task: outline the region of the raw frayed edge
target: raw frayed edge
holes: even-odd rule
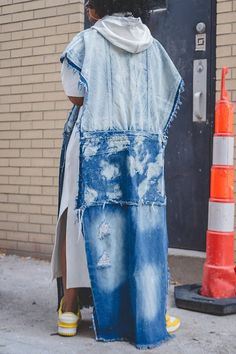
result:
[[[178,88],[173,109],[171,113],[165,128],[163,132],[163,141],[162,145],[165,146],[166,146],[168,139],[168,131],[171,126],[172,126],[173,122],[177,115],[181,105],[182,105],[181,96],[182,94],[185,90],[185,84],[183,80],[182,78]]]
[[[141,345],[135,344],[135,346],[137,349],[144,350],[152,349],[158,347],[159,347],[163,344],[176,337],[174,336],[176,335],[171,334],[173,335],[168,334],[166,338],[159,341],[155,343],[148,345],[147,344]]]
[[[99,336],[97,336],[96,328],[94,319],[94,315],[92,315],[93,322],[93,326],[95,334],[96,340],[102,342],[113,342],[120,341],[118,342],[124,341],[122,342],[127,342],[134,346],[138,349],[141,350],[145,350],[152,349],[156,347],[160,347],[163,343],[165,343],[170,340],[176,337],[174,336],[176,335],[171,335],[167,333],[167,337],[155,343],[151,344],[138,344],[134,342],[134,341],[127,337],[122,337],[106,338]]]
[[[80,208],[75,210],[75,216],[74,223],[78,224],[78,240],[80,239],[80,235],[84,236],[83,235],[83,226],[82,228],[83,223],[83,219],[85,208]]]
[[[61,58],[61,61],[62,63],[65,58],[67,59],[67,63],[68,67],[69,67],[75,72],[79,72],[80,76],[79,86],[80,85],[82,85],[85,89],[86,92],[88,92],[88,84],[86,79],[82,73],[82,69],[77,65],[69,58],[67,53],[65,53],[64,57]]]

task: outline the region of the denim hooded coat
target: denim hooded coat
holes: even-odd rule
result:
[[[65,154],[72,130],[76,129],[79,136],[78,156],[79,160],[79,172],[76,177],[78,187],[74,197],[74,208],[75,220],[84,237],[88,269],[91,285],[93,304],[93,326],[97,341],[128,340],[138,348],[152,348],[169,339],[166,328],[165,319],[168,285],[168,266],[167,262],[168,240],[166,220],[166,201],[164,170],[164,158],[168,135],[168,129],[175,116],[180,103],[180,95],[183,90],[183,80],[162,45],[154,37],[147,48],[130,52],[109,41],[98,27],[95,26],[76,35],[62,54],[60,60],[66,60],[71,69],[79,74],[78,88],[84,97],[84,103],[79,112],[77,105],[73,107],[65,125],[60,167],[59,194],[59,205],[63,186],[63,171]]]

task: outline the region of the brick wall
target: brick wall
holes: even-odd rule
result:
[[[60,66],[59,57],[64,48],[76,33],[83,29],[83,0],[0,0],[0,143],[0,248],[10,250],[15,253],[50,256],[51,252],[56,221],[57,205],[58,163],[61,142],[62,130],[66,116],[71,105],[65,96],[60,81]]]
[[[236,55],[236,0],[224,1],[226,0],[217,0],[217,36],[216,43],[217,41],[216,56],[217,56],[216,61],[217,70],[216,74],[217,80],[217,99],[219,98],[221,71],[222,66],[228,66],[230,70],[229,71],[227,82],[227,88],[229,92],[231,100],[234,102],[235,112],[235,119],[236,117]],[[235,160],[236,158],[236,143],[235,145]],[[236,238],[235,240],[235,251],[236,249]],[[236,182],[235,184],[235,192],[236,190]],[[235,226],[236,224],[236,216],[235,218]],[[236,118],[235,120],[234,120],[236,125]],[[236,167],[236,161],[235,164]]]

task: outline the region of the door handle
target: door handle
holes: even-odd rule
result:
[[[202,120],[203,116],[202,111],[202,102],[203,94],[201,91],[199,92],[194,93],[194,113],[195,117],[196,117],[200,120]]]
[[[201,123],[202,122],[206,122],[207,112],[207,59],[202,59],[198,60],[194,60],[193,65],[193,102],[193,122]]]

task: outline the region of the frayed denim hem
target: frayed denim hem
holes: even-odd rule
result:
[[[176,336],[174,335],[168,335],[166,338],[159,341],[155,343],[149,344],[138,344],[133,342],[128,338],[119,337],[115,337],[110,339],[106,339],[101,337],[97,337],[97,334],[96,336],[96,341],[102,342],[106,343],[107,342],[124,341],[129,343],[135,346],[137,348],[135,349],[144,350],[153,349],[159,347],[163,344],[171,340]]]

